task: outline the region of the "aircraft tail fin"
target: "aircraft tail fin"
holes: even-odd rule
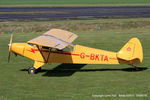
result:
[[[135,64],[140,64],[142,62],[143,58],[143,51],[142,46],[138,38],[133,38],[129,40],[121,49],[117,54],[117,57],[120,59],[130,62],[130,64],[137,65]]]

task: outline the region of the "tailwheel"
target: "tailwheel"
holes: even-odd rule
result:
[[[134,65],[132,65],[135,70],[135,71],[139,71],[138,67]]]
[[[28,70],[28,74],[36,74],[37,72],[37,71],[34,67],[30,67]]]

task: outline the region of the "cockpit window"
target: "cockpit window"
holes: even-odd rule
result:
[[[74,52],[74,47],[72,46],[67,46],[67,47],[63,49],[63,51],[68,52]]]
[[[36,47],[36,45],[28,43],[30,46]]]
[[[49,47],[46,47],[42,46],[43,49],[49,49]]]
[[[74,52],[75,48],[76,47],[70,46],[68,46],[61,50],[54,48],[47,47],[43,46],[39,46],[40,49],[47,49],[52,51],[56,51],[67,52]],[[30,46],[36,47],[36,45],[28,43]]]
[[[67,46],[67,47],[61,50],[55,48],[51,48],[51,51],[55,51],[64,52],[74,52],[74,47],[70,46]]]

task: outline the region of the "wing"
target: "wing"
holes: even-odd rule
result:
[[[64,30],[58,29],[51,29],[51,30],[45,33],[44,34],[33,39],[28,41],[28,43],[34,44],[38,45],[43,46],[54,48],[56,48],[60,50],[64,48],[69,45],[73,45],[72,43],[78,36],[75,34]]]

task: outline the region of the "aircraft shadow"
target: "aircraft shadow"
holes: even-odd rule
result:
[[[62,64],[64,63],[61,64],[54,68],[50,70],[46,71],[46,73],[42,76],[50,76],[53,77],[51,76],[58,77],[71,76],[72,75],[79,70],[82,70],[80,69],[86,65],[87,64]]]
[[[101,71],[121,71],[132,72],[136,72],[143,71],[149,69],[146,67],[137,67],[137,69],[131,67],[129,68],[112,69],[110,68],[94,69],[80,69],[86,65],[87,64],[62,64],[58,65],[58,66],[54,68],[49,70],[43,69],[38,73],[40,73],[47,72],[41,76],[56,77],[64,77],[73,75],[75,72],[86,72]],[[20,71],[27,71],[27,69],[23,69]]]

